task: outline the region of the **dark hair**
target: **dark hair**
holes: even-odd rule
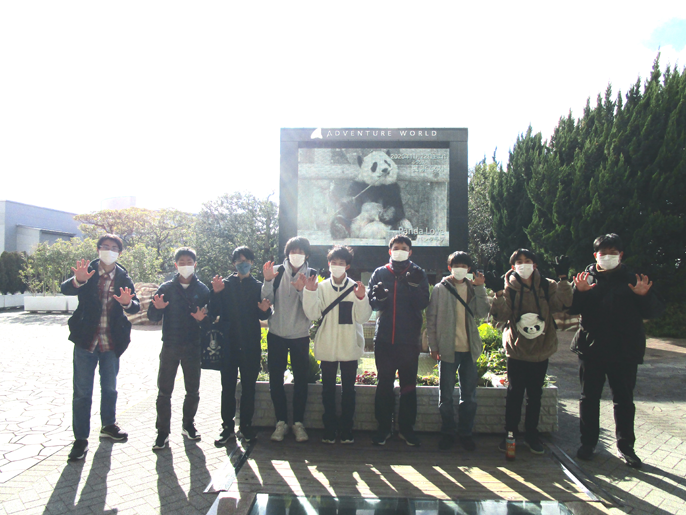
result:
[[[409,237],[406,236],[401,234],[396,234],[398,235],[393,236],[390,241],[389,244],[389,249],[391,249],[392,248],[394,244],[398,243],[399,244],[406,244],[411,250],[412,246],[412,242]]]
[[[354,252],[352,248],[345,246],[339,246],[338,245],[330,249],[327,255],[327,262],[330,262],[334,259],[342,259],[346,261],[346,265],[350,265],[354,256]]]
[[[594,253],[602,249],[608,249],[613,248],[620,252],[624,251],[623,250],[623,244],[621,239],[619,235],[615,233],[612,233],[598,236],[593,243]]]
[[[286,257],[289,255],[292,250],[297,249],[301,250],[308,258],[310,255],[310,243],[308,239],[303,237],[293,237],[287,241],[284,252]]]
[[[105,240],[111,240],[117,243],[120,253],[123,251],[123,243],[122,239],[118,236],[114,234],[109,233],[100,237],[97,242],[97,248],[99,249],[102,244]]]
[[[174,260],[176,263],[182,256],[187,256],[192,258],[194,262],[198,259],[195,250],[189,247],[180,247],[175,251]]]
[[[514,266],[517,259],[521,256],[528,258],[535,264],[537,264],[537,259],[536,254],[532,251],[527,249],[521,248],[513,252],[511,256],[509,261],[510,265]]]
[[[469,254],[463,251],[456,251],[451,254],[448,258],[447,263],[450,268],[452,265],[463,264],[467,265],[471,269],[473,266],[473,262]]]
[[[255,256],[252,250],[246,246],[239,246],[233,251],[232,256],[232,263],[236,263],[240,258],[241,254],[247,261],[255,261]]]

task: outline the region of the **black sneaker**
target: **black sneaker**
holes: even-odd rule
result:
[[[476,450],[476,444],[471,436],[460,436],[459,439],[461,444],[464,449],[468,451],[472,451]]]
[[[351,430],[345,430],[341,432],[340,436],[340,440],[341,444],[353,444],[354,442],[354,438],[353,431]]]
[[[244,441],[249,444],[256,440],[257,440],[257,431],[251,426],[247,426],[249,427],[242,428],[240,429],[240,433]]]
[[[545,450],[543,446],[538,437],[525,437],[524,442],[529,448],[532,453],[537,454],[544,454]]]
[[[442,434],[441,438],[439,441],[438,446],[440,450],[448,450],[452,448],[455,442],[455,438],[454,435],[450,434]]]
[[[328,444],[335,444],[336,442],[336,434],[335,430],[329,430],[325,429],[322,439],[322,442]]]
[[[392,435],[392,433],[390,432],[377,431],[372,437],[372,441],[373,445],[383,446]]]
[[[223,426],[222,432],[220,434],[218,439],[213,442],[216,447],[221,447],[226,445],[229,441],[235,437],[235,428],[232,426]]]
[[[628,466],[636,469],[640,469],[642,465],[642,461],[640,459],[635,453],[633,449],[626,449],[624,450],[618,449],[618,457],[624,461]]]
[[[124,432],[115,424],[112,424],[101,428],[100,437],[104,437],[109,438],[115,441],[120,441],[128,439],[128,434]]]
[[[68,456],[68,460],[80,460],[84,459],[89,447],[88,446],[88,440],[75,440],[75,441],[70,452]]]
[[[193,423],[192,425],[184,426],[182,429],[182,434],[191,440],[200,440],[201,436],[197,431]]]
[[[158,434],[154,444],[152,448],[153,451],[161,450],[168,446],[169,442],[169,433],[163,432],[158,432]]]
[[[579,459],[587,461],[592,460],[594,455],[594,447],[590,445],[582,444],[577,451],[576,455]]]
[[[407,446],[420,446],[420,441],[413,429],[405,432],[399,432],[399,437],[406,442]]]

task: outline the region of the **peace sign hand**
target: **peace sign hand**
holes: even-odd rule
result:
[[[590,291],[596,284],[590,285],[588,281],[589,272],[581,272],[576,275],[573,279],[574,285],[579,292],[583,292]]]
[[[74,273],[74,277],[78,283],[85,283],[95,274],[95,270],[88,272],[88,268],[91,261],[84,259],[76,261],[76,268],[72,267],[70,268]]]
[[[164,295],[160,295],[156,294],[152,299],[152,303],[156,309],[161,310],[165,309],[169,304],[169,302],[165,301],[164,300]]]
[[[642,275],[636,274],[637,281],[635,286],[629,283],[629,288],[636,294],[642,296],[646,295],[650,289],[653,283],[649,279],[647,275]]]
[[[132,296],[130,288],[126,287],[127,288],[120,288],[120,296],[113,295],[113,298],[123,306],[127,306],[131,303],[133,296]]]

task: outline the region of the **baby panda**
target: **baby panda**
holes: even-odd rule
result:
[[[398,167],[388,153],[376,150],[364,157],[358,155],[358,165],[360,169],[357,178],[349,187],[347,197],[331,223],[331,234],[334,239],[359,238],[386,239],[388,230],[412,230],[412,225],[406,218],[401,196],[400,186],[397,182]]]

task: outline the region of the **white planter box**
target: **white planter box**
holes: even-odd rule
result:
[[[66,296],[67,304],[67,309],[70,313],[71,312],[75,311],[78,306],[78,296]]]
[[[0,308],[4,308],[5,306],[5,295],[0,294]]]
[[[53,311],[67,311],[67,300],[65,296],[26,296],[24,300],[24,309],[31,312],[44,311],[48,312]]]
[[[503,433],[505,425],[505,412],[506,388],[478,387],[477,392],[477,409],[474,432],[479,433]],[[417,419],[414,430],[425,432],[440,432],[441,420],[438,404],[439,388],[434,386],[417,386]],[[376,386],[364,385],[356,385],[356,404],[354,430],[377,430],[377,423],[374,416],[374,403]],[[274,426],[276,422],[268,382],[258,382],[256,386],[255,411],[253,418],[253,426]],[[553,432],[558,430],[558,389],[554,386],[543,388],[542,406],[538,429],[542,432]],[[307,428],[322,428],[323,407],[321,397],[322,384],[309,384],[304,424]],[[286,384],[285,388],[288,401],[289,414],[292,410],[293,384]],[[241,387],[239,383],[236,395],[237,401],[236,422],[238,426]],[[522,415],[520,430],[524,430],[523,426],[526,401],[522,407]],[[396,403],[395,408],[397,418],[399,388],[395,388]],[[340,403],[340,385],[337,385],[337,403]],[[455,391],[455,410],[457,415],[458,392]]]
[[[4,300],[4,306],[2,306],[6,308],[19,307],[23,307],[24,303],[25,294],[21,294],[17,293],[19,294],[3,295],[2,296]]]

